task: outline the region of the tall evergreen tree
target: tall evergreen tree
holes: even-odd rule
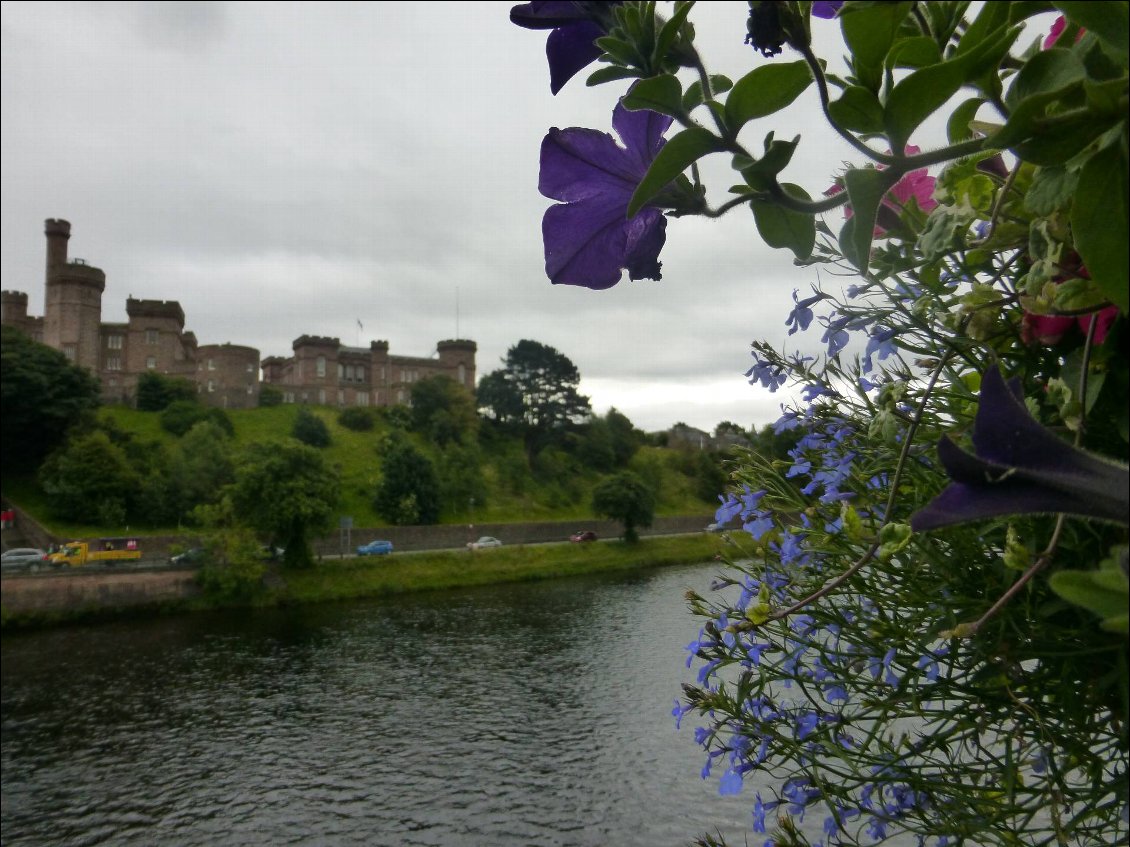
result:
[[[571,360],[553,347],[530,340],[522,340],[509,349],[502,368],[487,375],[480,383],[478,394],[479,409],[490,419],[518,428],[522,432],[529,457],[573,425],[584,423],[591,415],[590,401],[577,390],[580,378],[579,371]]]

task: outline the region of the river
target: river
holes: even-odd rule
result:
[[[704,756],[693,740],[693,715],[676,732],[670,710],[683,682],[692,680],[683,649],[699,629],[682,598],[688,586],[705,594],[716,565],[696,565],[627,576],[575,578],[280,610],[204,614],[6,635],[2,644],[2,803],[0,839],[6,847],[64,845],[420,845],[674,847],[710,831],[741,845],[749,831],[752,793],[720,798],[716,781],[699,778]]]

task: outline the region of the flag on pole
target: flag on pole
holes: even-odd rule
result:
[[[363,326],[362,322],[358,319],[357,320],[357,324],[359,329],[363,330]]]

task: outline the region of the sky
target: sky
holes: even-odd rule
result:
[[[126,297],[179,301],[200,344],[245,343],[266,355],[290,355],[293,340],[303,334],[338,337],[347,346],[388,339],[393,355],[430,356],[441,339],[475,339],[479,377],[499,367],[509,348],[524,338],[550,345],[571,359],[598,415],[615,406],[643,430],[658,431],[680,421],[708,431],[723,419],[754,427],[776,420],[789,396],[746,383],[752,340],[817,349],[820,330],[788,339],[785,325],[794,288],[806,295],[817,271],[793,267],[790,253],[762,245],[745,208],[714,221],[691,217],[668,221],[662,281],[624,281],[606,292],[550,284],[545,274],[540,223],[550,201],[537,192],[540,144],[549,127],[583,126],[611,132],[611,112],[626,82],[586,89],[583,72],[553,97],[544,50],[546,34],[510,24],[508,3],[4,3],[0,23],[0,136],[0,277],[4,289],[28,292],[30,314],[43,314],[44,219],[65,217],[73,226],[68,253],[106,271],[103,321],[124,321]],[[782,115],[746,126],[741,139],[756,151],[771,128],[780,137],[802,134],[800,150],[784,178],[819,194],[853,154],[822,125],[812,90]],[[700,3],[691,16],[708,70],[737,79],[765,60],[743,43],[748,5],[743,2]],[[735,179],[724,156],[702,164],[709,197],[718,205]],[[814,21],[814,40],[835,60],[835,23]]]

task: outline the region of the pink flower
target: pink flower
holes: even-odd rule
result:
[[[1045,50],[1055,46],[1059,38],[1066,27],[1066,20],[1064,16],[1060,14],[1051,26],[1042,46]],[[1076,43],[1082,36],[1085,31],[1081,27],[1075,38]]]
[[[1038,344],[1042,346],[1056,346],[1075,325],[1085,337],[1092,321],[1096,321],[1093,344],[1102,345],[1110,328],[1119,315],[1119,307],[1109,306],[1097,311],[1078,316],[1041,315],[1025,312],[1021,324],[1021,338],[1026,345]]]
[[[885,195],[878,211],[877,220],[873,235],[877,238],[883,236],[887,230],[894,227],[902,210],[914,199],[919,209],[927,213],[939,205],[933,197],[936,181],[924,168],[906,173]],[[825,196],[832,196],[844,190],[842,184],[837,183],[825,192]],[[905,148],[906,155],[914,155],[920,153],[920,148],[911,145]],[[850,218],[853,214],[853,208],[849,204],[844,207],[845,218]]]

